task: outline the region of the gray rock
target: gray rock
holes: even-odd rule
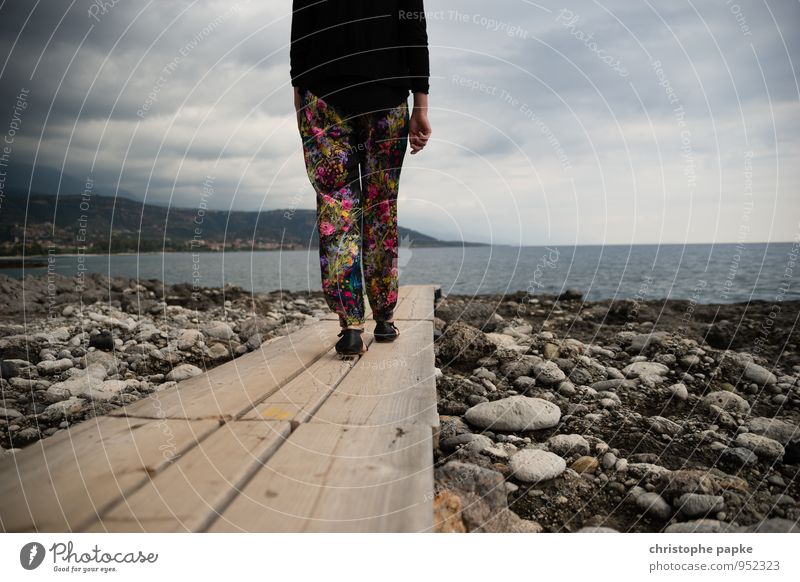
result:
[[[645,334],[638,334],[632,337],[630,346],[629,346],[627,351],[631,353],[639,353],[652,345],[662,345],[664,340],[669,336],[669,332],[663,331],[658,331]]]
[[[8,359],[0,360],[0,377],[7,380],[15,377],[19,375],[20,371],[20,366],[14,361]],[[26,364],[29,362],[25,362]]]
[[[467,445],[477,440],[480,443],[476,446],[479,450],[481,446],[484,448],[492,446],[493,442],[489,438],[484,435],[480,435],[471,433],[465,433],[449,437],[440,440],[440,448],[444,451],[451,451],[460,446]]]
[[[205,336],[224,341],[231,339],[235,334],[233,330],[229,324],[223,321],[213,321],[203,327],[202,331]]]
[[[94,400],[100,400],[105,401],[130,389],[135,389],[139,387],[139,381],[134,379],[128,380],[106,380],[98,387],[92,387],[84,394]]]
[[[496,471],[484,468],[474,464],[455,461],[451,461],[435,469],[434,473],[436,492],[446,492],[457,495],[461,500],[461,508],[460,517],[468,531],[509,531],[511,523],[499,524],[495,523],[498,516],[508,514],[507,493],[504,476]]]
[[[751,361],[745,364],[745,367],[743,372],[744,378],[761,386],[768,384],[775,384],[777,381],[777,377],[764,367],[759,365]]]
[[[540,357],[532,355],[523,355],[518,358],[504,362],[500,367],[501,374],[511,380],[515,379],[520,376],[532,376],[536,365],[543,361]]]
[[[177,346],[179,350],[189,350],[203,340],[203,336],[202,332],[196,329],[185,329],[180,334],[178,338]]]
[[[20,412],[15,409],[8,408],[4,408],[0,407],[0,419],[4,418],[7,419],[11,419],[18,418],[24,416]]]
[[[87,368],[79,370],[75,370],[75,374],[67,380],[51,385],[47,390],[48,393],[66,399],[73,396],[82,396],[90,394],[93,391],[102,390],[103,382],[107,375],[106,368],[100,363],[92,363]]]
[[[552,479],[558,476],[564,472],[566,468],[566,463],[564,459],[553,453],[536,449],[523,449],[512,456],[509,462],[509,467],[514,477],[519,480],[530,483],[536,483]]]
[[[230,357],[229,348],[224,344],[217,342],[215,342],[206,348],[205,353],[211,360],[217,360],[226,359]]]
[[[597,391],[613,391],[621,388],[630,389],[636,388],[636,383],[634,380],[613,378],[612,379],[604,380],[592,383],[591,387]]]
[[[657,362],[641,361],[627,365],[622,371],[627,377],[637,378],[651,382],[656,383],[662,382],[670,369],[665,365]]]
[[[435,355],[439,357],[443,364],[474,362],[480,358],[493,354],[497,348],[486,336],[481,330],[459,321],[455,321],[447,326],[442,334],[434,343]]]
[[[534,366],[534,376],[537,381],[545,385],[550,386],[558,384],[566,379],[566,375],[558,366],[555,362],[549,361],[544,361]]]
[[[108,375],[112,375],[118,373],[118,360],[113,353],[97,350],[88,351],[84,357],[83,355],[82,362],[84,367],[87,368],[93,365],[102,365]]]
[[[783,478],[780,475],[774,474],[769,476],[767,480],[769,484],[784,489],[786,488],[786,484]]]
[[[477,434],[479,435],[472,435],[474,438],[469,441],[464,447],[467,450],[471,452],[478,453],[490,448],[494,445],[493,441],[487,436]]]
[[[727,466],[739,469],[747,466],[751,466],[757,464],[758,458],[756,454],[748,448],[740,447],[730,447],[721,451],[720,456],[720,461]]]
[[[203,370],[191,364],[183,364],[176,367],[166,374],[165,379],[168,381],[174,381],[178,382],[198,375],[203,373]]]
[[[609,470],[613,469],[616,465],[618,458],[611,452],[607,452],[602,455],[601,461],[601,465],[605,470]]]
[[[33,427],[29,427],[21,430],[17,432],[11,437],[11,441],[18,444],[24,442],[38,440],[41,436],[39,430]]]
[[[702,360],[699,356],[692,354],[684,356],[680,360],[680,364],[684,367],[688,368],[695,367],[701,364]]]
[[[568,398],[574,396],[577,392],[575,385],[571,382],[566,380],[559,384],[557,391],[560,395]]]
[[[583,436],[576,434],[571,434],[567,435],[556,435],[548,439],[546,443],[548,450],[560,456],[565,457],[573,454],[584,455],[588,455],[590,451],[590,445]]]
[[[251,317],[239,323],[238,328],[240,336],[247,339],[257,333],[266,334],[280,326],[280,321],[276,319],[259,317]]]
[[[684,383],[677,383],[668,387],[668,390],[672,397],[680,401],[686,401],[689,396],[688,389]]]
[[[515,339],[505,334],[493,332],[485,333],[485,338],[495,345],[501,347],[515,349],[519,347]]]
[[[620,533],[619,531],[613,528],[601,526],[585,526],[575,532],[577,533]]]
[[[654,416],[646,419],[647,424],[652,431],[659,435],[666,434],[674,436],[680,433],[682,429],[680,425],[664,417],[658,416]]]
[[[511,443],[499,443],[499,444],[490,446],[482,449],[482,452],[496,459],[507,460],[520,449]]]
[[[45,375],[50,375],[57,374],[73,367],[74,367],[73,360],[66,358],[55,360],[43,360],[37,364],[37,369],[40,374]]]
[[[557,426],[561,415],[559,407],[545,400],[518,395],[509,397],[491,402],[480,403],[467,410],[463,418],[472,425],[481,428],[490,428],[494,430],[511,431],[537,430]]]
[[[631,474],[642,477],[653,476],[659,477],[670,473],[670,470],[660,465],[642,462],[628,462],[628,470]]]
[[[652,492],[645,492],[635,497],[634,501],[639,510],[650,516],[660,520],[665,520],[669,519],[672,513],[672,507],[658,493]]]
[[[47,406],[43,414],[52,421],[75,416],[80,414],[83,410],[86,400],[76,397],[71,397],[66,400],[54,403]]]
[[[800,427],[778,419],[773,419],[762,417],[754,417],[747,422],[750,432],[771,438],[785,445],[791,441],[800,438]]]
[[[660,492],[666,499],[671,500],[676,498],[685,493],[695,493],[717,495],[720,491],[719,485],[713,480],[708,471],[699,469],[679,469],[681,470],[668,471],[659,477]]]
[[[675,508],[683,515],[687,517],[697,517],[706,515],[710,513],[716,513],[724,510],[725,506],[723,496],[693,493],[685,493],[677,498],[675,502]]]
[[[734,441],[737,446],[749,449],[760,457],[764,457],[770,459],[779,459],[783,457],[784,451],[783,445],[779,442],[764,436],[752,433],[740,433]]]
[[[261,333],[255,333],[248,338],[245,345],[248,350],[254,350],[261,346],[263,341],[263,337]],[[439,370],[436,377],[441,377],[441,370]]]
[[[527,376],[518,376],[513,382],[514,388],[522,392],[525,392],[535,387],[536,383],[535,379],[531,377]]]
[[[495,373],[490,371],[484,367],[479,367],[473,370],[472,374],[475,378],[482,379],[486,379],[494,383],[498,380],[497,379]]]
[[[704,396],[701,401],[704,406],[709,407],[713,405],[718,407],[725,411],[744,412],[749,411],[750,406],[746,400],[740,396],[731,392],[722,390],[710,393]]]

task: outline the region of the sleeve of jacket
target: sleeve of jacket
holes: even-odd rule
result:
[[[429,58],[428,41],[423,0],[400,0],[400,8],[403,12],[399,17],[399,23],[400,41],[406,54],[412,91],[425,93],[429,93]]]
[[[308,50],[311,40],[310,36],[313,32],[313,26],[312,9],[308,7],[318,0],[293,0],[293,9],[291,22],[290,69],[291,85],[298,86],[304,73],[308,71],[307,58]]]

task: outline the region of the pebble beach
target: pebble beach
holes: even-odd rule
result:
[[[440,297],[436,304],[434,345],[440,428],[435,451],[435,489],[432,495],[439,532],[794,532],[800,517],[800,359],[794,322],[800,303],[785,301],[778,310],[768,303],[698,304],[681,300],[623,300],[583,301],[580,290],[570,290],[558,296],[517,294]],[[239,287],[208,288],[91,274],[80,281],[63,276],[16,279],[0,275],[0,291],[5,299],[0,308],[0,455],[6,457],[94,416],[107,413],[258,348],[329,313],[321,293],[278,291],[254,294]]]

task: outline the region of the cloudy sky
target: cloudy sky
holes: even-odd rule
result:
[[[430,116],[434,136],[423,153],[406,157],[401,182],[399,214],[401,224],[439,237],[511,244],[599,244],[788,241],[800,236],[800,91],[797,78],[800,59],[800,3],[793,1],[544,1],[426,0],[431,63]],[[202,198],[203,182],[213,178],[214,192],[208,206],[221,209],[314,208],[314,194],[305,172],[293,110],[289,71],[291,1],[153,0],[0,0],[0,130],[9,146],[5,153],[9,167],[61,172],[80,181],[90,175],[99,194],[121,192],[154,203],[196,207]],[[19,170],[7,183],[29,182],[31,176]]]

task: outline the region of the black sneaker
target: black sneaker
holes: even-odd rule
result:
[[[374,337],[376,342],[392,342],[399,336],[400,332],[393,322],[382,321],[378,321],[375,328]]]
[[[365,353],[367,349],[366,345],[362,342],[361,334],[364,330],[356,329],[343,328],[338,335],[341,339],[335,345],[336,352],[343,355],[357,355]]]

